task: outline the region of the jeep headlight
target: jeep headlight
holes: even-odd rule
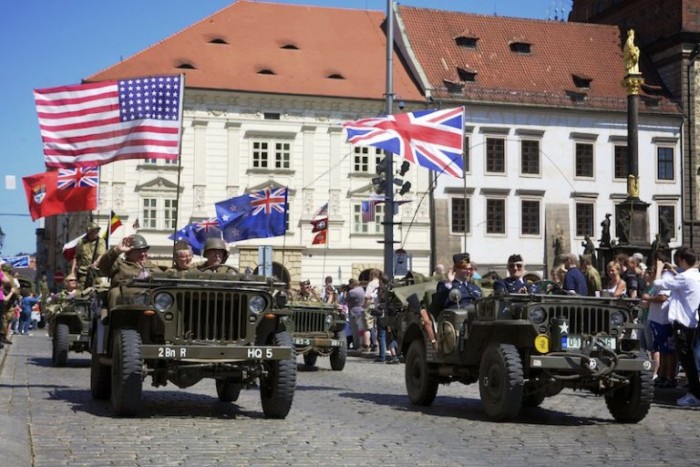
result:
[[[535,307],[528,310],[528,317],[532,322],[536,324],[540,324],[544,321],[546,317],[546,313],[543,307]]]
[[[331,314],[327,314],[325,318],[326,325],[328,326],[332,323],[333,319],[333,316]]]
[[[264,297],[257,295],[252,297],[251,297],[248,303],[248,308],[250,312],[257,315],[262,312],[265,308],[266,303]]]
[[[75,313],[85,317],[86,317],[90,316],[88,314],[87,307],[84,305],[75,305],[74,308]]]
[[[625,317],[623,313],[619,311],[616,311],[610,314],[610,322],[612,326],[620,326],[624,323],[625,319]]]
[[[172,305],[174,301],[173,296],[168,293],[158,293],[154,298],[154,307],[158,312],[163,312],[169,309]]]

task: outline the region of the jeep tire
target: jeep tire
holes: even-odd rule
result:
[[[303,356],[304,363],[306,367],[313,367],[315,366],[317,361],[318,355],[314,350],[311,350],[306,353]]]
[[[486,413],[489,418],[494,421],[510,420],[516,417],[520,410],[522,404],[524,383],[522,361],[516,347],[510,344],[491,343],[487,348],[482,356],[479,372],[479,383],[480,397]]]
[[[217,395],[220,402],[233,402],[237,401],[240,395],[241,389],[241,384],[236,384],[234,380],[226,378],[228,379],[216,379],[216,385]]]
[[[332,371],[342,371],[345,367],[347,356],[347,342],[345,338],[344,332],[340,332],[336,334],[336,339],[340,340],[341,344],[339,347],[334,347],[330,355],[330,363]]]
[[[420,338],[412,341],[406,356],[405,365],[405,382],[407,391],[410,401],[414,404],[422,406],[430,406],[433,402],[437,394],[439,382],[435,375],[431,374],[426,358],[426,352],[424,344]]]
[[[100,354],[98,354],[96,347],[95,336],[93,336],[93,341],[91,344],[91,365],[90,386],[92,398],[96,400],[108,400],[111,395],[111,368],[108,366],[100,363]]]
[[[537,407],[542,404],[546,396],[543,388],[531,382],[526,382],[524,386],[522,404],[523,407]]]
[[[646,370],[629,375],[630,379],[630,383],[605,395],[605,402],[610,413],[617,422],[622,423],[637,423],[645,418],[650,408],[654,395],[654,389],[652,371]]]
[[[111,379],[112,386],[111,403],[114,414],[118,416],[133,416],[137,412],[142,396],[142,384],[143,362],[140,349],[142,342],[140,334],[134,329],[118,329],[113,336]]]
[[[270,360],[263,362],[265,368],[265,372],[260,378],[260,392],[263,411],[267,418],[284,419],[290,411],[294,395],[296,383],[296,355],[291,337],[287,332],[281,332],[274,335],[272,345],[279,347],[292,347],[292,358],[284,360]]]
[[[54,366],[63,367],[67,365],[69,346],[69,326],[64,323],[58,323],[53,336],[52,362]]]

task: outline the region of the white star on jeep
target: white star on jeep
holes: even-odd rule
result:
[[[561,334],[568,334],[568,328],[569,330],[568,322],[565,322],[559,325]]]

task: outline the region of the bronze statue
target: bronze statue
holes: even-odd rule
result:
[[[633,29],[630,29],[623,49],[625,66],[626,67],[627,75],[636,74],[640,74],[639,68],[640,49],[634,44],[635,33]]]
[[[581,243],[584,248],[583,255],[587,255],[591,257],[591,264],[597,264],[597,260],[594,243],[593,242],[589,235],[585,235],[584,242]]]
[[[610,220],[611,214],[606,212],[605,218],[600,224],[602,228],[601,237],[599,243],[601,248],[609,248],[611,245],[610,226],[611,222]]]

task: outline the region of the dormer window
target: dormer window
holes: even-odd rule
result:
[[[192,64],[188,62],[183,62],[176,66],[176,68],[181,69],[191,69],[193,70],[197,68]]]
[[[257,71],[258,74],[265,75],[274,75],[276,74],[273,70],[265,68]]]
[[[455,42],[457,46],[470,49],[476,49],[478,38],[474,37],[463,36],[459,36],[455,38]]]
[[[209,43],[214,44],[229,44],[222,38],[214,38],[209,41]]]
[[[296,45],[289,43],[290,44],[286,44],[281,47],[282,49],[293,50],[299,50],[299,46],[298,48]]]
[[[459,67],[457,69],[458,76],[461,82],[474,82],[476,79],[477,71]]]
[[[575,86],[580,89],[589,89],[591,83],[593,79],[591,77],[581,74],[572,74],[572,78]]]
[[[521,42],[517,41],[515,42],[511,42],[509,45],[512,52],[523,54],[530,54],[531,52],[531,44],[526,42]]]
[[[463,91],[464,87],[464,83],[462,82],[455,82],[444,78],[443,82],[447,90],[450,94],[461,94]]]
[[[326,77],[329,79],[345,80],[344,76],[338,73],[333,73],[329,75]]]

